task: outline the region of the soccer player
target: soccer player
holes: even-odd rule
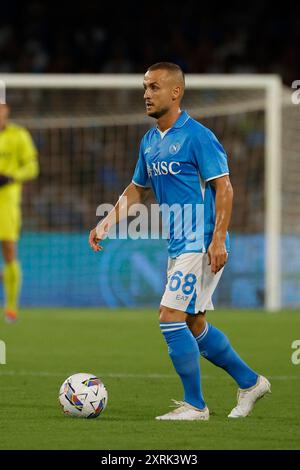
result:
[[[0,238],[4,262],[3,277],[5,300],[5,318],[7,322],[13,322],[17,320],[18,316],[18,304],[21,282],[21,270],[19,262],[17,258],[17,242],[19,238],[21,223],[21,195],[22,183],[26,181],[37,177],[38,173],[38,169],[37,152],[30,135],[27,130],[12,123],[8,122],[10,110],[8,104],[0,104]]]
[[[215,365],[222,368],[233,377],[239,387],[237,406],[227,415],[231,418],[246,417],[251,411],[256,401],[270,391],[270,384],[267,379],[250,368],[235,351],[226,335],[206,321],[206,310],[213,310],[211,297],[218,284],[227,260],[229,243],[227,231],[231,216],[233,192],[229,177],[226,153],[214,134],[208,129],[190,117],[186,111],[181,111],[180,106],[185,84],[183,72],[176,64],[163,62],[152,65],[144,75],[144,97],[147,115],[156,119],[157,125],[146,133],[141,141],[139,157],[131,184],[127,187],[113,210],[90,233],[89,242],[94,252],[102,249],[98,242],[106,236],[111,226],[124,217],[125,196],[127,207],[144,200],[149,182],[160,205],[179,205],[183,211],[185,205],[192,205],[192,216],[189,229],[180,236],[176,236],[178,214],[169,213],[170,232],[169,245],[168,281],[160,304],[160,328],[168,347],[168,351],[174,367],[182,382],[184,393],[183,401],[175,401],[175,410],[155,418],[161,420],[209,420],[209,410],[202,394],[199,358],[200,354]],[[194,240],[189,235],[195,233]]]

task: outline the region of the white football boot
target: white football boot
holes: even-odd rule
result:
[[[172,400],[177,408],[170,412],[161,416],[158,416],[154,419],[159,420],[202,420],[206,421],[209,420],[209,410],[207,407],[202,410],[198,409],[191,405],[185,402],[180,401]]]
[[[240,418],[248,416],[252,410],[257,400],[263,398],[267,393],[271,393],[271,385],[269,381],[263,376],[259,376],[256,384],[248,389],[238,389],[237,396],[237,406],[234,408],[232,410],[228,416],[230,418]]]

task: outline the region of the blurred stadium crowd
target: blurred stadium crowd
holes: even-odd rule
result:
[[[160,60],[168,60],[180,64],[187,73],[279,73],[287,85],[300,76],[300,63],[298,59],[300,32],[300,7],[295,3],[283,11],[282,4],[263,2],[234,3],[231,7],[227,2],[219,5],[188,0],[181,2],[143,2],[131,1],[120,3],[87,0],[70,6],[67,2],[60,4],[30,0],[26,2],[12,0],[1,4],[0,31],[0,72],[41,73],[105,73],[144,72],[149,65]]]

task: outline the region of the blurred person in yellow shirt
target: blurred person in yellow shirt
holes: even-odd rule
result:
[[[4,309],[6,322],[14,322],[18,317],[18,305],[21,283],[21,268],[17,256],[17,243],[20,235],[21,223],[21,205],[22,183],[37,177],[39,171],[36,148],[28,131],[24,128],[9,122],[10,107],[6,104],[0,104],[0,240],[4,262],[3,275],[3,279],[5,303]]]

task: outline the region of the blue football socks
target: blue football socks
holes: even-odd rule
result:
[[[208,323],[207,322],[205,328],[202,332],[196,339],[199,349],[201,355],[217,366],[222,368],[230,374],[237,383],[241,389],[245,389],[251,387],[257,383],[258,376],[240,357],[232,347],[230,341],[224,333],[215,327]]]
[[[203,398],[201,386],[201,382],[199,358],[200,356],[198,346],[196,340],[187,326],[186,322],[161,322],[160,327],[168,346],[168,351],[176,371],[181,379],[184,390],[184,401],[199,409],[204,409],[206,405]]]

